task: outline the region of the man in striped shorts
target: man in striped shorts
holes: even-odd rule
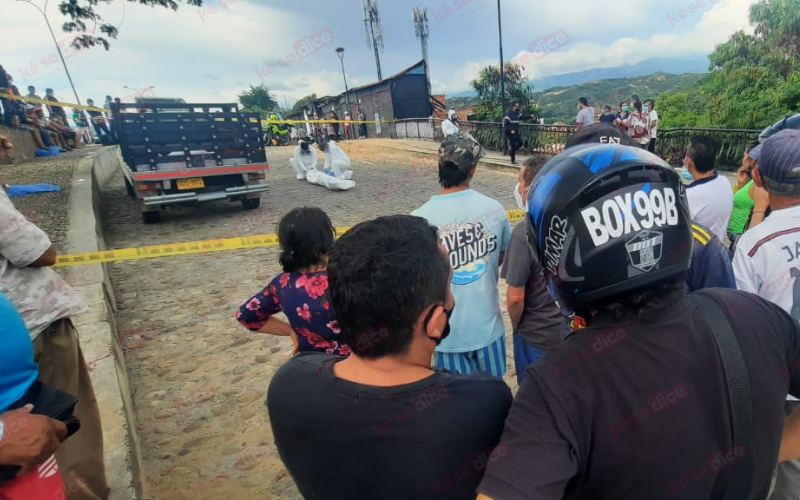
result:
[[[505,327],[500,313],[498,288],[499,268],[510,240],[511,233],[505,210],[500,203],[471,189],[469,184],[476,172],[478,162],[483,153],[480,144],[468,133],[460,132],[445,138],[439,150],[439,180],[442,190],[412,214],[424,218],[439,228],[440,242],[448,254],[453,273],[451,285],[457,307],[451,319],[452,334],[437,347],[434,354],[435,366],[466,374],[479,370],[502,378],[506,370]]]

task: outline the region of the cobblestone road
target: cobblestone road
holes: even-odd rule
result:
[[[118,306],[118,330],[128,346],[126,357],[143,447],[144,470],[142,474],[152,500],[206,499],[247,500],[258,498],[293,499],[300,497],[290,477],[276,455],[264,401],[269,379],[277,368],[289,358],[292,346],[286,339],[247,332],[232,318],[236,307],[281,271],[276,247],[116,263],[112,265],[112,279]],[[435,171],[409,153],[376,149],[369,141],[354,141],[342,144],[354,161],[354,179],[358,185],[350,192],[333,192],[296,180],[288,163],[292,148],[269,148],[271,192],[262,195],[262,209],[244,212],[239,203],[218,202],[164,211],[161,224],[143,225],[135,202],[127,196],[119,174],[111,191],[105,194],[106,232],[110,248],[116,248],[275,232],[275,222],[290,209],[302,205],[323,207],[337,227],[349,225],[380,215],[407,213],[421,205],[438,189]],[[472,187],[499,200],[508,209],[515,208],[512,191],[517,179],[513,173],[479,170]],[[228,476],[212,484],[207,482],[221,475]],[[514,388],[510,370],[507,379]]]

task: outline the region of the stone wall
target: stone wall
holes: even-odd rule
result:
[[[15,149],[13,153],[18,161],[30,159],[35,157],[35,151],[36,147],[30,132],[22,129],[7,127],[0,125],[0,135],[5,135],[11,140],[15,147]]]

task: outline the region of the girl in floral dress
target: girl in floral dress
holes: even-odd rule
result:
[[[285,272],[276,277],[261,291],[249,299],[237,310],[235,317],[244,326],[250,330],[281,336],[291,336],[295,344],[295,352],[314,351],[347,355],[351,352],[350,348],[342,343],[339,337],[340,330],[330,299],[326,266],[329,252],[333,244],[335,235],[333,226],[328,216],[321,209],[313,207],[294,208],[280,220],[278,234],[281,251],[279,260]],[[284,312],[289,322],[273,317],[279,311]]]

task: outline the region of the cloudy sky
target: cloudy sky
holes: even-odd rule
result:
[[[207,0],[203,8],[182,5],[177,12],[116,0],[97,9],[106,21],[119,26],[120,38],[111,41],[110,52],[97,48],[69,54],[67,62],[82,102],[89,97],[101,102],[106,93],[125,98],[134,92],[123,87],[145,88],[152,85],[157,96],[234,103],[236,94],[251,85],[266,84],[276,97],[291,104],[306,94],[333,95],[345,90],[335,47],[344,47],[348,84],[352,87],[378,80],[373,53],[366,46],[361,0],[305,0],[301,2],[268,0]],[[507,61],[521,55],[540,39],[561,29],[569,40],[563,47],[525,66],[526,73],[532,78],[599,67],[611,67],[655,57],[676,58],[705,55],[737,29],[747,28],[749,0],[677,0],[502,0],[504,50]],[[460,0],[432,1],[380,0],[385,49],[380,58],[384,78],[421,60],[420,44],[415,37],[411,11],[414,6],[428,7],[430,22],[429,58],[434,93],[466,91],[480,67],[498,61],[497,0]],[[0,61],[21,90],[33,83],[42,95],[44,87],[53,87],[61,101],[75,101],[44,20],[36,8],[18,0],[0,0]],[[301,59],[280,65],[278,60],[295,53],[296,43],[328,29],[334,41]],[[58,28],[63,21],[53,0],[47,10],[59,41],[68,37]],[[44,0],[30,0],[43,7]]]

